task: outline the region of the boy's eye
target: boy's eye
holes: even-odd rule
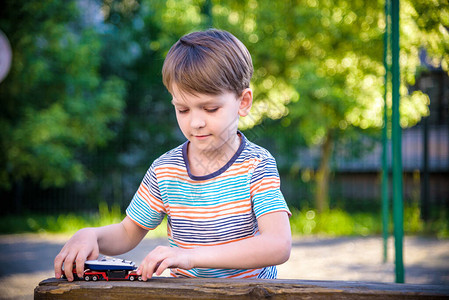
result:
[[[206,111],[210,113],[216,112],[218,110],[218,106],[217,108],[205,108]]]
[[[188,109],[177,109],[178,113],[182,113],[181,114],[189,112],[188,111]]]

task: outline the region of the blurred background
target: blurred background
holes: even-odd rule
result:
[[[0,81],[0,181],[1,215],[0,233],[37,232],[72,232],[84,226],[95,226],[120,221],[152,160],[186,140],[178,129],[169,94],[162,85],[161,70],[167,50],[184,34],[213,27],[230,31],[244,43],[252,54],[255,70],[252,82],[255,98],[251,115],[241,120],[240,128],[250,140],[268,149],[277,160],[284,195],[293,212],[291,223],[294,234],[368,235],[381,233],[381,165],[385,70],[383,63],[385,22],[384,1],[351,1],[309,0],[287,1],[255,0],[236,1],[202,0],[60,0],[19,1],[5,0],[0,5],[0,28],[8,42],[2,43],[0,66],[7,66],[9,49],[12,54],[11,66]],[[446,0],[402,0],[400,9],[401,123],[403,134],[404,229],[406,233],[449,237],[449,5]],[[387,93],[387,108],[390,115],[391,95]]]

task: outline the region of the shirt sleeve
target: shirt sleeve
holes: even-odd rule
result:
[[[152,165],[147,172],[126,211],[127,216],[138,225],[143,228],[151,230],[156,228],[162,221],[166,213],[166,212],[159,189],[153,165]]]
[[[269,155],[261,160],[256,166],[251,179],[251,186],[250,190],[253,208],[256,218],[268,213],[279,211],[286,211],[290,217],[291,213],[289,210],[283,195],[280,189],[280,179],[275,160],[271,155]]]

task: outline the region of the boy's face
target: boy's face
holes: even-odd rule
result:
[[[193,155],[200,155],[229,154],[229,159],[236,152],[235,145],[238,140],[237,131],[239,116],[247,116],[252,102],[252,93],[250,89],[245,90],[243,94],[248,93],[251,99],[248,107],[248,100],[241,96],[237,97],[233,92],[224,92],[219,95],[213,95],[201,94],[193,95],[188,93],[182,92],[174,85],[172,94],[173,98],[172,102],[175,108],[178,124],[185,137],[190,141],[189,152]]]

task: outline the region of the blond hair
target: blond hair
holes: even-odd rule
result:
[[[190,33],[182,37],[172,46],[167,55],[162,70],[163,82],[170,93],[173,93],[173,84],[175,84],[179,90],[193,94],[207,94],[218,95],[225,91],[233,92],[238,96],[249,86],[253,71],[253,67],[250,54],[246,47],[234,36],[230,32],[214,29],[210,30]]]

